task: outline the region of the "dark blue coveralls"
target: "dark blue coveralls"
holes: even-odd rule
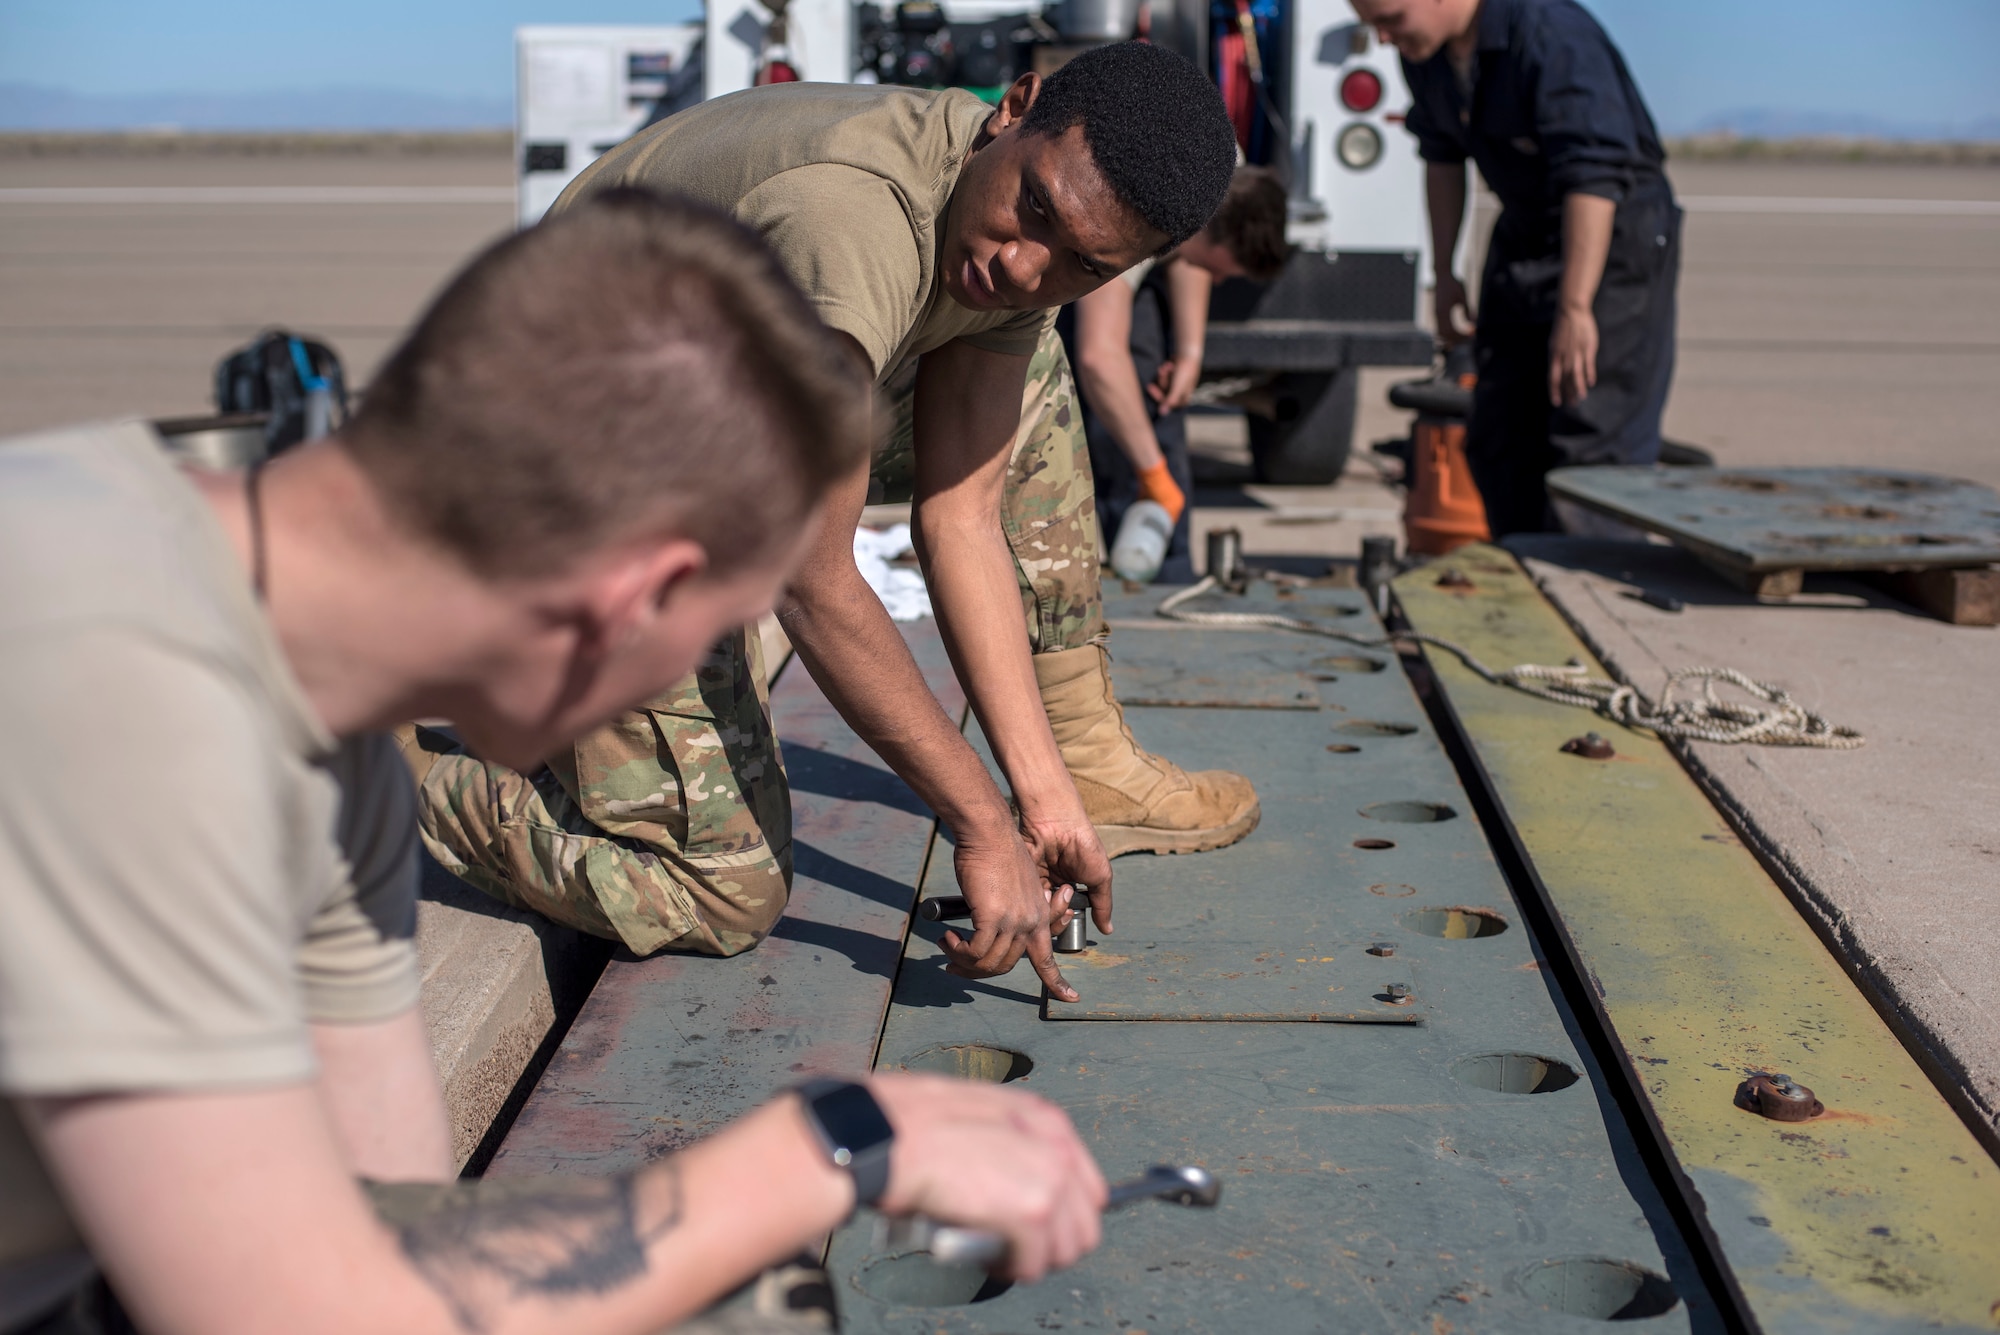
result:
[[[1596,21],[1573,0],[1482,0],[1468,95],[1446,52],[1402,67],[1414,100],[1406,120],[1427,163],[1462,164],[1470,158],[1503,204],[1480,282],[1475,349],[1478,380],[1467,438],[1469,461],[1495,536],[1556,529],[1542,480],[1551,468],[1576,464],[1648,464],[1659,459],[1661,420],[1673,370],[1681,215],[1662,170],[1664,153],[1652,120],[1618,51]],[[1549,345],[1561,291],[1563,199],[1576,192],[1616,202],[1614,232],[1593,310],[1598,327],[1597,383],[1581,401],[1560,408],[1548,402]]]

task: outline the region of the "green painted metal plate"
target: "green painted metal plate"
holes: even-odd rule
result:
[[[1553,471],[1547,480],[1551,493],[1650,532],[1658,533],[1721,566],[1746,572],[1789,570],[1872,570],[1977,566],[2000,561],[2000,494],[1974,483],[1923,473],[1851,468],[1714,469],[1710,468],[1576,467]]]
[[[1686,1332],[1692,1317],[1663,1275],[1708,1309],[1622,1126],[1608,1122],[1590,1060],[1574,1041],[1454,772],[1401,671],[1377,652],[1385,670],[1326,671],[1318,713],[1248,708],[1128,708],[1127,717],[1141,743],[1190,767],[1227,767],[1252,776],[1264,807],[1261,826],[1240,845],[1199,856],[1122,858],[1114,864],[1118,933],[1093,947],[1096,962],[1063,961],[1089,1006],[1128,1005],[1132,983],[1107,958],[1172,942],[1198,969],[1220,968],[1249,946],[1297,962],[1307,942],[1393,946],[1393,957],[1360,956],[1367,982],[1406,967],[1426,1017],[1423,1024],[1051,1022],[1032,971],[972,982],[945,973],[935,924],[916,923],[898,974],[877,1065],[1012,1078],[1068,1110],[1109,1175],[1122,1178],[1161,1160],[1204,1164],[1225,1183],[1221,1206],[1205,1213],[1149,1202],[1107,1218],[1103,1248],[1045,1283],[996,1291],[977,1274],[941,1273],[925,1258],[876,1254],[868,1219],[837,1233],[828,1256],[848,1330],[923,1335],[1052,1330],[1123,1332],[1323,1331],[1520,1333],[1589,1328],[1582,1318],[1661,1309],[1641,1329]],[[1293,663],[1368,652],[1286,631],[1172,631],[1173,654],[1222,680],[1235,662]],[[1268,586],[1229,606],[1253,611],[1354,605],[1354,590],[1314,590],[1282,604]],[[1157,593],[1110,601],[1114,658],[1148,633],[1124,629],[1152,612]],[[931,856],[925,894],[954,892],[943,848]],[[1341,623],[1377,635],[1374,619],[1356,614]]]
[[[1202,707],[1319,710],[1329,706],[1321,686],[1335,682],[1342,673],[1379,672],[1391,665],[1385,654],[1342,653],[1340,640],[1256,630],[1229,642],[1229,652],[1190,654],[1190,634],[1202,635],[1204,644],[1232,630],[1202,627],[1148,615],[1160,600],[1156,596],[1112,619],[1111,670],[1116,697],[1127,707]],[[1291,590],[1260,583],[1242,597],[1218,592],[1185,605],[1188,611],[1254,611],[1299,616],[1331,629],[1368,637],[1380,632],[1374,622],[1358,619],[1364,604],[1355,590]]]
[[[1046,1002],[1045,1019],[1067,1021],[1178,1021],[1409,1024],[1422,1022],[1423,1011],[1407,961],[1369,956],[1366,943],[1301,941],[1275,946],[1270,943],[1198,940],[1129,942],[1121,938],[1064,960],[1066,973],[1084,995],[1077,1003]]]
[[[1112,660],[1112,677],[1117,698],[1129,707],[1213,707],[1318,710],[1322,706],[1314,677],[1296,668],[1249,663],[1220,674],[1197,671],[1178,663],[1149,660],[1132,661],[1121,644],[1121,653]],[[1160,638],[1140,632],[1129,635],[1126,640]]]

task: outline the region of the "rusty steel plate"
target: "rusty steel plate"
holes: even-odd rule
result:
[[[1203,941],[1126,943],[1101,942],[1084,954],[1064,957],[1063,968],[1084,996],[1076,1003],[1045,1002],[1045,1019],[1058,1021],[1292,1022],[1296,1023],[1421,1024],[1424,1013],[1406,961],[1369,956],[1366,942],[1267,944]]]
[[[1980,566],[2000,561],[2000,494],[1975,483],[1923,473],[1857,468],[1716,469],[1712,468],[1572,467],[1550,472],[1547,484],[1554,495],[1673,541],[1716,565],[1743,572],[1888,570]]]

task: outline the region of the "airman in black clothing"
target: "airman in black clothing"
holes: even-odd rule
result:
[[[1621,56],[1597,22],[1574,0],[1353,0],[1358,16],[1399,49],[1413,101],[1406,120],[1426,162],[1438,331],[1447,342],[1473,336],[1479,378],[1466,446],[1494,536],[1557,528],[1542,480],[1550,468],[1578,464],[1647,464],[1659,457],[1661,420],[1673,369],[1680,215],[1663,172],[1664,154],[1655,127]],[[1464,211],[1469,159],[1504,206],[1486,258],[1475,329],[1466,293],[1450,266]]]

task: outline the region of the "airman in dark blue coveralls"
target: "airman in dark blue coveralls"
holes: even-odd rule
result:
[[[1494,535],[1556,528],[1542,480],[1550,468],[1575,464],[1647,464],[1659,457],[1661,419],[1673,369],[1680,214],[1662,170],[1664,154],[1652,120],[1618,51],[1596,21],[1574,0],[1353,0],[1358,16],[1399,49],[1413,101],[1406,120],[1426,161],[1438,330],[1448,342],[1464,338],[1458,317],[1471,315],[1464,288],[1450,268],[1466,200],[1466,161],[1473,161],[1503,206],[1485,262],[1474,342],[1479,377],[1466,446]]]

